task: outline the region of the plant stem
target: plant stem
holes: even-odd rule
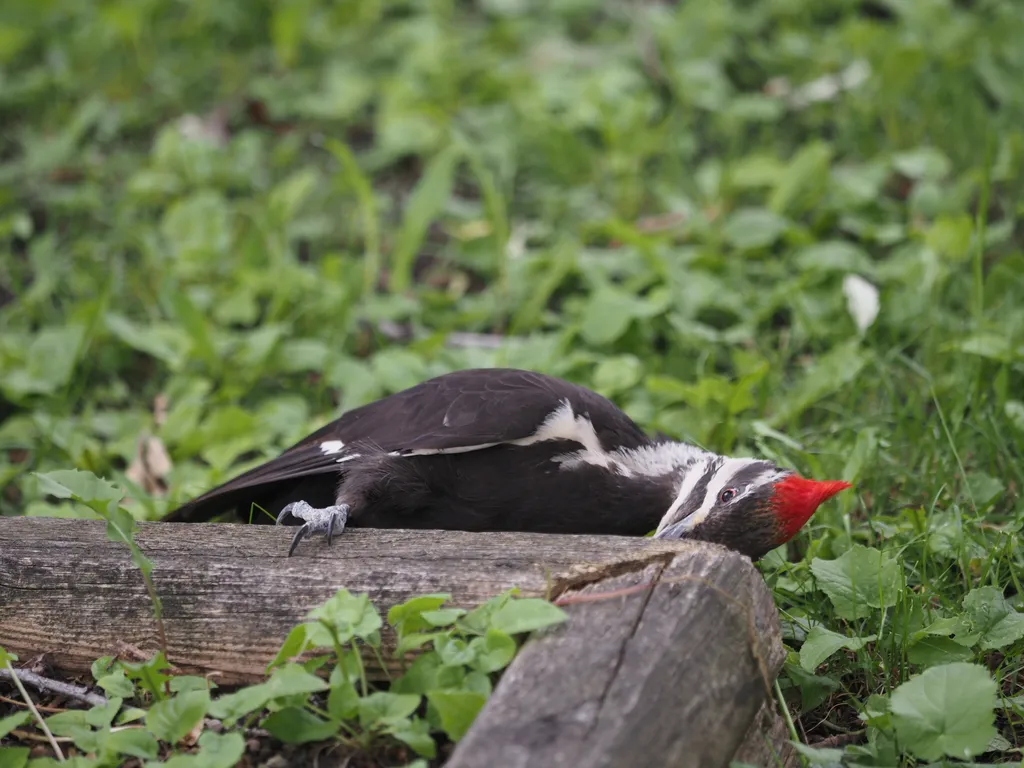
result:
[[[32,701],[13,667],[8,660],[5,665],[12,675],[12,679],[33,715],[37,722],[39,727],[46,736],[50,744],[54,751],[59,762],[66,762],[64,755],[52,733],[49,729],[44,720]]]

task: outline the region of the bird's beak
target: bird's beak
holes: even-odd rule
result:
[[[683,538],[686,533],[693,529],[696,525],[692,515],[670,525],[657,533],[652,538],[670,540]]]

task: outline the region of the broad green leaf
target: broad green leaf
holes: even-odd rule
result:
[[[972,472],[967,474],[966,480],[971,500],[980,509],[986,508],[1001,498],[1005,491],[1005,485],[1000,479],[981,472]]]
[[[121,666],[130,679],[134,680],[157,699],[162,699],[164,695],[164,684],[170,680],[171,676],[167,673],[170,668],[163,651],[158,651],[151,659],[141,662],[121,662]]]
[[[494,629],[490,629],[485,636],[473,638],[470,643],[470,648],[474,653],[475,657],[472,663],[473,667],[483,672],[493,672],[501,669],[508,665],[515,656],[517,649],[516,641],[508,633]]]
[[[29,346],[23,366],[7,370],[0,379],[0,388],[15,398],[22,395],[55,393],[69,382],[80,353],[84,338],[84,328],[75,325],[45,327],[35,334]]]
[[[1010,645],[1024,637],[1024,613],[1017,612],[1003,596],[1002,591],[990,585],[972,590],[964,599],[962,605],[973,626],[973,631],[980,634],[978,645],[983,650],[996,649]]]
[[[1022,434],[1024,434],[1024,402],[1017,400],[1009,400],[1004,406],[1004,412],[1009,422]]]
[[[78,749],[86,753],[91,753],[98,750],[100,740],[99,735],[88,723],[87,710],[67,710],[50,716],[45,719],[47,726],[54,735],[63,737],[70,738]]]
[[[741,250],[753,250],[763,248],[773,244],[787,229],[788,223],[786,219],[770,210],[762,208],[741,208],[732,213],[725,224],[723,232],[726,242],[735,248]]]
[[[871,269],[871,260],[865,250],[851,243],[841,240],[827,240],[812,244],[798,251],[794,257],[796,265],[805,270],[824,272],[857,273],[869,273]]]
[[[156,737],[170,744],[176,744],[190,732],[204,717],[210,704],[209,692],[205,690],[197,690],[174,696],[165,700],[154,703],[149,710],[146,717],[146,726]]]
[[[914,149],[895,154],[892,159],[893,167],[899,172],[912,179],[919,179],[940,180],[948,174],[952,167],[950,160],[940,149],[928,146],[924,146]]]
[[[97,681],[97,685],[103,689],[110,696],[116,696],[126,699],[131,698],[135,693],[135,686],[127,678],[123,669],[118,669],[111,673],[101,676]]]
[[[285,743],[297,744],[328,739],[335,735],[339,729],[339,724],[335,721],[326,721],[304,709],[293,707],[287,707],[273,713],[261,722],[261,726],[271,733],[274,737]]]
[[[431,159],[408,199],[392,253],[390,289],[397,294],[406,291],[411,285],[413,264],[425,238],[429,225],[441,213],[451,196],[455,167],[463,152],[458,144],[452,144]]]
[[[268,674],[275,667],[301,654],[312,646],[308,638],[309,625],[305,623],[295,625],[286,637],[274,658],[268,663],[266,670]]]
[[[1024,357],[1024,349],[1006,334],[989,332],[979,332],[953,342],[947,347],[963,353],[977,356],[1000,362],[1009,363]]]
[[[877,636],[873,635],[862,637],[848,637],[819,626],[813,626],[805,639],[799,655],[801,667],[808,672],[812,672],[825,660],[840,649],[845,648],[854,651],[860,650],[867,643],[875,640]]]
[[[117,725],[123,725],[139,721],[144,720],[147,710],[136,707],[125,707],[119,714],[115,721]]]
[[[211,716],[218,718],[230,724],[239,719],[266,706],[268,700],[325,690],[328,686],[327,682],[307,672],[299,665],[290,663],[274,670],[266,682],[246,687],[219,697],[210,702],[209,712]]]
[[[920,636],[945,636],[953,639],[961,645],[970,646],[975,644],[980,635],[974,632],[971,621],[965,616],[960,615],[951,617],[945,617],[937,619],[919,631]]]
[[[213,259],[221,258],[231,247],[233,234],[230,208],[221,191],[208,188],[193,193],[174,202],[165,210],[160,225],[161,234],[181,263],[178,269],[196,269]]]
[[[274,698],[324,691],[328,688],[327,682],[321,678],[305,670],[300,664],[289,663],[275,669],[265,684],[273,699]]]
[[[394,681],[391,686],[391,691],[397,693],[407,693],[424,694],[431,690],[452,688],[461,686],[466,677],[465,668],[460,666],[445,666],[436,652],[431,651],[422,654],[417,657],[401,677]]]
[[[205,313],[196,307],[186,291],[179,289],[169,292],[169,302],[180,325],[188,334],[191,340],[189,355],[199,359],[208,366],[215,369],[219,366],[219,361],[210,331],[211,325]]]
[[[307,613],[307,620],[318,621],[334,628],[338,635],[338,643],[347,643],[356,637],[368,641],[383,625],[379,613],[366,594],[353,595],[347,589],[341,589],[325,602]]]
[[[7,735],[13,730],[28,721],[31,716],[31,712],[26,711],[16,713],[7,717],[0,719],[0,739]]]
[[[57,470],[47,473],[36,473],[42,492],[59,498],[75,500],[90,506],[97,504],[101,513],[106,512],[109,502],[120,500],[125,493],[119,488],[89,472],[76,470]]]
[[[56,759],[47,757],[41,758],[34,758],[29,764],[29,768],[107,768],[108,763],[105,763],[99,758],[90,757],[82,754],[77,754],[67,758],[62,762],[57,761]]]
[[[870,427],[861,430],[857,435],[856,441],[852,449],[849,453],[842,474],[843,479],[855,485],[861,478],[866,468],[870,466],[876,456],[878,447],[878,430]]]
[[[301,209],[321,181],[319,174],[311,168],[305,167],[297,170],[274,186],[270,191],[268,198],[268,211],[276,217],[276,221],[286,225],[299,214]]]
[[[30,752],[30,747],[0,747],[0,768],[24,768],[27,764]]]
[[[456,666],[467,665],[472,662],[475,656],[467,641],[459,637],[446,634],[442,634],[435,639],[434,644],[437,653],[443,663],[450,666]]]
[[[863,618],[871,615],[873,609],[888,607],[896,604],[900,585],[900,570],[899,563],[878,550],[857,544],[836,560],[812,559],[811,569],[817,580],[819,588],[828,595],[839,617],[847,619]]]
[[[785,168],[785,164],[773,154],[761,152],[743,157],[735,161],[729,169],[729,181],[733,186],[743,189],[751,189],[759,187],[772,187]]]
[[[824,192],[829,178],[829,169],[833,151],[830,146],[820,141],[812,141],[800,149],[778,176],[768,203],[770,209],[779,214],[796,214],[815,204]]]
[[[133,349],[146,354],[163,362],[173,371],[181,369],[187,360],[190,341],[184,330],[167,324],[149,325],[140,325],[121,315],[110,313],[105,318],[106,328],[120,341]]]
[[[358,711],[360,724],[365,728],[375,728],[388,725],[393,725],[409,717],[419,706],[421,702],[421,696],[417,694],[386,692],[375,692],[359,700]]]
[[[455,688],[480,694],[487,698],[490,696],[493,690],[493,686],[489,675],[479,670],[468,671],[460,684],[456,686],[449,686],[449,689]]]
[[[856,378],[868,361],[867,355],[861,350],[857,339],[836,346],[815,361],[811,367],[802,375],[791,392],[786,397],[781,407],[768,421],[769,425],[775,427],[802,413],[818,401],[840,390]]]
[[[104,728],[109,727],[120,710],[123,700],[119,698],[113,698],[108,701],[106,705],[97,705],[86,711],[85,719],[88,724],[97,728]]]
[[[46,717],[46,722],[47,726],[55,735],[72,737],[74,733],[82,729],[91,730],[87,720],[87,710],[66,710]]]
[[[815,768],[842,768],[845,751],[840,748],[816,748],[794,741],[789,742],[799,754],[808,760],[809,764]]]
[[[410,651],[415,650],[430,642],[442,636],[445,632],[427,632],[425,633],[415,633],[402,636],[396,647],[396,654],[402,655]]]
[[[211,716],[224,721],[225,725],[229,726],[239,719],[265,706],[273,697],[273,693],[267,684],[263,683],[242,688],[234,692],[223,695],[210,702],[208,712]]]
[[[625,392],[637,386],[643,377],[644,364],[635,356],[627,354],[609,357],[600,361],[594,371],[593,378],[593,385],[595,389],[606,396],[610,396]]]
[[[897,734],[905,747],[923,760],[937,760],[945,756],[968,760],[984,751],[996,731],[994,725],[997,685],[984,667],[966,662],[928,668],[920,675],[899,686],[891,695],[890,708]]]
[[[104,754],[126,755],[143,759],[155,759],[159,752],[159,744],[154,734],[145,730],[132,728],[105,733],[100,740],[101,750]]]
[[[285,341],[278,349],[275,365],[284,372],[313,372],[318,373],[324,370],[331,355],[331,351],[328,345],[320,339],[310,338],[299,338]]]
[[[907,657],[910,662],[924,667],[928,667],[970,660],[974,654],[969,648],[948,637],[934,636],[928,636],[921,639],[909,646],[907,650]]]
[[[150,762],[146,764],[146,768],[200,768],[235,768],[245,751],[245,743],[243,735],[239,731],[221,734],[206,730],[199,738],[198,743],[200,749],[197,754],[183,754],[175,755],[163,763]]]
[[[492,615],[518,594],[518,589],[511,589],[489,599],[475,608],[457,621],[457,628],[464,632],[470,634],[485,635],[491,625]]]
[[[179,675],[172,678],[169,683],[170,689],[172,693],[183,693],[191,691],[208,691],[217,687],[213,681],[207,678],[194,675]]]
[[[620,289],[607,285],[603,285],[592,293],[586,303],[581,321],[580,333],[587,343],[596,346],[602,346],[616,341],[624,334],[637,314],[637,300]]]
[[[18,660],[18,655],[9,652],[2,646],[0,646],[0,666],[7,666],[11,663]]]
[[[538,598],[522,598],[508,601],[493,613],[490,624],[492,628],[508,634],[514,634],[533,631],[564,622],[568,617],[564,610],[545,600]]]
[[[799,689],[801,696],[801,707],[803,711],[811,710],[823,703],[830,695],[841,688],[839,681],[829,676],[812,674],[807,672],[797,664],[787,663],[785,667],[786,675]]]
[[[241,759],[245,746],[242,734],[237,732],[222,734],[206,731],[199,738],[200,755],[204,760],[205,764],[203,768],[231,768]]]
[[[443,729],[450,739],[455,742],[459,741],[469,729],[477,715],[483,707],[486,701],[486,697],[478,693],[466,691],[432,691],[427,694],[428,701],[438,715]]]
[[[971,249],[974,230],[972,217],[965,213],[954,216],[941,215],[936,220],[927,230],[925,234],[925,243],[937,253],[951,261],[959,262],[967,257]]]
[[[360,698],[353,683],[342,680],[337,682],[332,681],[331,687],[328,696],[328,711],[332,718],[339,720],[353,718],[357,715]]]
[[[445,627],[454,624],[457,619],[466,614],[466,610],[459,608],[448,608],[438,610],[424,611],[421,615],[425,622],[432,627]]]
[[[430,727],[428,722],[421,718],[414,717],[408,720],[400,722],[390,727],[387,732],[397,739],[408,745],[420,756],[432,759],[436,756],[436,744],[430,733]]]

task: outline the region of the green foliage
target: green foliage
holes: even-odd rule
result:
[[[1024,267],[1019,222],[1024,194],[1024,19],[1015,0],[862,3],[845,0],[725,0],[713,3],[486,2],[477,4],[227,0],[207,7],[161,0],[14,2],[0,27],[0,514],[100,517],[148,575],[130,530],[287,446],[344,410],[456,367],[524,366],[597,387],[646,427],[729,454],[765,456],[813,477],[840,477],[857,485],[822,508],[793,544],[760,563],[782,613],[791,655],[780,684],[810,742],[845,731],[864,734],[838,761],[910,766],[919,758],[887,707],[893,691],[951,663],[983,665],[1010,702],[1019,699],[1024,519]],[[427,697],[430,691],[478,692],[510,652],[507,626],[529,626],[529,615],[455,614],[433,597],[399,621],[401,651],[423,651],[389,692],[423,696],[423,717],[379,728],[422,747],[473,697]],[[226,703],[241,723],[272,705],[279,722],[356,722],[365,695],[352,644],[373,653],[375,611],[344,601],[351,614],[311,619],[291,635],[265,686]],[[107,663],[93,673],[106,695],[153,706],[187,693],[157,659],[141,666]],[[315,644],[341,658],[327,689],[278,695],[303,684],[286,660]],[[1024,708],[1005,708],[986,760],[1019,759]],[[170,761],[225,765],[242,746],[232,734],[204,734],[200,752]],[[859,328],[843,286],[853,276],[878,288],[878,315]],[[167,451],[165,466],[139,473],[139,445],[150,438]],[[491,333],[496,344],[457,344],[453,332]],[[321,712],[295,703],[305,696],[327,697]],[[0,761],[25,762],[28,754],[0,747]]]
[[[984,666],[959,663],[930,668],[917,677],[903,684],[892,693],[890,707],[897,734],[907,748],[922,759],[933,760],[946,756],[969,759],[985,751],[990,741],[997,734],[993,724],[996,701],[996,684]]]
[[[908,662],[921,670],[884,694],[872,695],[858,716],[868,729],[867,745],[838,750],[811,750],[801,745],[801,752],[812,765],[858,765],[865,756],[876,761],[897,760],[897,746],[907,759],[938,760],[946,758],[969,760],[985,752],[1006,750],[1011,744],[1000,737],[995,727],[997,684],[990,669],[981,663],[989,650],[1003,649],[1014,658],[1019,658],[1011,649],[1024,638],[1024,614],[1015,609],[999,589],[989,586],[972,589],[962,600],[958,610],[928,612],[902,585],[901,564],[876,549],[855,545],[835,560],[813,559],[808,566],[817,587],[828,596],[836,616],[856,628],[857,634],[840,633],[817,623],[802,633],[800,652],[789,654],[789,675],[809,709],[840,685],[831,677],[817,674],[823,664],[841,668],[835,656],[845,649],[850,660],[869,659],[891,647],[902,665]],[[798,630],[807,624],[794,622],[790,630]]]
[[[811,569],[820,588],[828,595],[838,616],[847,619],[862,618],[871,614],[873,608],[891,607],[896,603],[900,586],[900,569],[896,560],[885,556],[882,552],[876,549],[856,545],[835,560],[828,561],[815,558],[811,563]]]
[[[133,664],[106,657],[93,662],[93,678],[134,695],[132,680],[139,682],[145,694],[132,696],[143,709],[118,696],[88,710],[72,709],[46,717],[46,725],[54,735],[69,738],[96,768],[117,765],[127,756],[152,761],[171,750],[171,756],[160,765],[232,766],[245,750],[241,727],[255,721],[279,741],[290,744],[336,740],[369,751],[389,741],[403,743],[419,755],[433,759],[438,753],[436,739],[440,733],[454,742],[462,738],[489,697],[495,676],[511,662],[518,648],[517,637],[561,623],[567,618],[562,609],[537,598],[517,598],[514,590],[498,595],[472,610],[442,607],[449,595],[424,595],[390,608],[388,619],[401,644],[416,635],[419,654],[387,688],[378,690],[368,682],[362,654],[367,649],[379,656],[381,617],[366,594],[354,595],[343,589],[307,613],[305,620],[290,632],[268,670],[268,680],[212,698],[208,680],[189,676],[169,677],[162,651],[149,661]],[[29,722],[28,712],[0,719],[0,738]],[[205,717],[218,718],[229,732],[208,732],[202,724]],[[195,752],[174,751],[181,743],[199,730]],[[1,760],[22,760],[23,753],[10,751]],[[291,659],[327,650],[302,664]],[[125,729],[123,723],[139,720],[144,727]],[[45,759],[29,761],[30,768],[42,768]],[[398,656],[406,666],[406,651],[398,650]],[[426,638],[417,630],[435,628]]]

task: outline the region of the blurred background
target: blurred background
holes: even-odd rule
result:
[[[342,411],[455,368],[502,365],[532,368],[583,383],[612,398],[646,427],[726,453],[764,455],[819,477],[848,479],[858,487],[824,508],[789,547],[762,563],[795,642],[819,621],[837,629],[836,608],[813,589],[811,563],[866,545],[900,567],[903,605],[958,609],[966,591],[984,584],[1008,585],[1007,598],[1020,603],[1024,406],[1024,63],[1024,15],[1017,0],[705,0],[613,3],[582,0],[374,1],[4,0],[0,31],[0,513],[91,515],[42,495],[33,473],[61,468],[88,469],[125,487],[133,515],[149,520],[289,445]],[[862,643],[835,674],[791,662],[784,682],[805,733],[822,732],[823,707],[886,688],[864,666],[907,660],[907,644],[871,650]],[[917,663],[984,655],[956,643]]]

